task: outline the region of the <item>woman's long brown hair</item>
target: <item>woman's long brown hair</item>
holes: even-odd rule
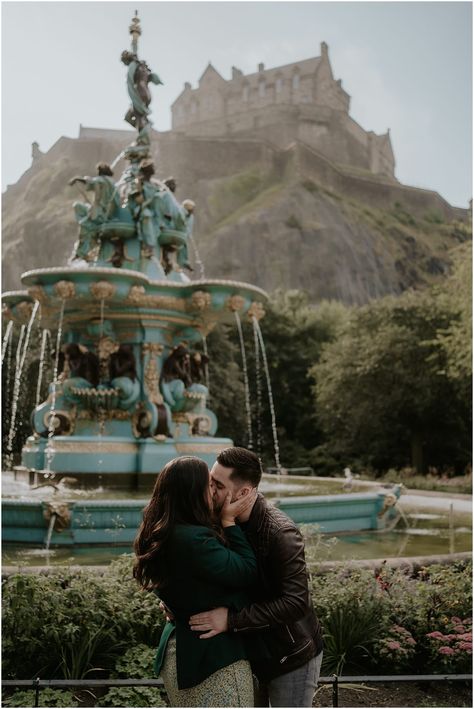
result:
[[[134,549],[136,557],[133,572],[134,577],[144,589],[161,588],[166,580],[166,549],[168,540],[175,524],[190,524],[201,525],[215,529],[214,515],[208,503],[209,471],[205,462],[195,457],[181,457],[168,462],[158,476],[151,499],[143,513],[143,520],[134,543]]]

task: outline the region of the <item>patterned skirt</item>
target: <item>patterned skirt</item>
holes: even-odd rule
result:
[[[171,707],[254,707],[254,692],[252,674],[249,662],[245,660],[240,660],[228,666],[217,671],[196,686],[180,690],[177,683],[176,650],[176,639],[173,635],[168,642],[164,662],[162,667],[161,674]]]

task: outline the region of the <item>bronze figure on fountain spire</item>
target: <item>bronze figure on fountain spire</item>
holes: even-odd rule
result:
[[[163,84],[159,76],[150,69],[145,61],[138,59],[138,38],[141,34],[140,22],[136,12],[129,30],[132,37],[132,51],[124,50],[121,55],[121,61],[128,67],[127,76],[127,86],[132,105],[128,110],[124,119],[131,125],[138,130],[139,135],[137,140],[139,144],[149,143],[150,137],[151,123],[148,118],[150,112],[151,95],[148,84],[151,82],[157,85]]]

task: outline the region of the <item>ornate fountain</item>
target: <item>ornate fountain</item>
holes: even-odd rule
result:
[[[223,280],[189,280],[188,246],[191,242],[195,207],[193,200],[176,201],[174,179],[159,180],[151,155],[150,82],[159,85],[161,81],[138,56],[139,20],[136,16],[130,25],[131,49],[122,53],[131,105],[124,119],[136,129],[136,139],[110,164],[98,163],[95,176],[73,177],[69,183],[79,187],[83,198],[72,205],[79,232],[68,266],[38,269],[22,274],[24,289],[3,295],[3,314],[7,321],[2,350],[2,362],[15,323],[20,326],[8,451],[11,457],[22,371],[35,318],[40,316],[43,330],[36,405],[31,416],[33,432],[22,449],[21,466],[14,467],[15,482],[26,483],[27,494],[7,494],[2,503],[2,541],[38,546],[129,546],[135,536],[146,500],[133,498],[130,491],[148,487],[166,462],[182,454],[193,454],[212,464],[221,449],[232,444],[230,439],[217,437],[218,421],[209,406],[206,336],[218,322],[236,323],[242,350],[249,446],[252,432],[249,390],[241,318],[252,319],[256,349],[260,348],[268,389],[277,470],[281,470],[269,370],[259,321],[264,314],[265,292],[253,285]],[[399,491],[388,500],[386,493],[291,498],[275,501],[298,522],[319,522],[324,531],[382,528],[391,517]],[[46,401],[40,402],[42,367],[49,332],[55,332],[53,376]],[[116,181],[112,170],[122,157],[128,165]],[[105,490],[107,499],[101,499],[96,487]],[[112,495],[107,490],[116,487],[123,491]],[[77,489],[77,482],[92,491]]]
[[[218,421],[208,405],[206,336],[219,321],[234,322],[236,313],[241,317],[262,317],[266,293],[253,285],[221,280],[189,280],[188,248],[192,234],[195,205],[189,198],[179,203],[175,196],[175,180],[158,180],[151,154],[150,83],[161,84],[161,80],[138,55],[139,19],[135,16],[130,26],[131,50],[122,52],[121,59],[127,69],[127,85],[131,104],[124,119],[136,129],[136,138],[112,164],[98,163],[95,176],[73,177],[68,184],[80,187],[82,198],[73,205],[79,233],[68,266],[37,269],[22,274],[25,290],[6,293],[3,297],[3,316],[21,325],[30,322],[34,308],[40,312],[42,327],[58,333],[53,380],[47,400],[35,408],[32,415],[33,432],[22,449],[22,470],[30,476],[71,475],[94,486],[99,480],[118,487],[139,487],[157,473],[167,461],[181,454],[194,454],[212,464],[218,451],[231,444],[230,439],[216,437]],[[123,157],[128,165],[117,180],[113,173],[113,166]]]

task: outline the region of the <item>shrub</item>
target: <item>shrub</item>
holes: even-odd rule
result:
[[[388,623],[388,605],[371,571],[362,569],[342,569],[321,577],[315,577],[312,581],[313,598],[317,614],[323,625],[325,648],[323,658],[324,672],[340,672],[344,669],[358,671],[373,664],[373,649]]]
[[[437,210],[431,210],[424,215],[424,220],[430,223],[438,224],[442,224],[444,222],[443,215]]]
[[[72,692],[65,690],[61,690],[49,688],[45,688],[40,690],[39,698],[41,707],[57,707],[66,708],[79,706],[78,700]],[[35,706],[35,690],[28,690],[24,691],[18,690],[11,695],[3,700],[4,706],[13,707],[31,707]]]
[[[161,689],[153,687],[121,687],[119,688],[112,688],[98,701],[97,706],[106,707],[149,707],[166,706]],[[129,648],[125,654],[118,659],[115,665],[115,670],[112,676],[126,678],[154,678],[153,662],[157,649],[144,644],[140,644]]]
[[[324,673],[333,673],[340,674],[344,671],[362,671],[364,667],[371,664],[373,647],[382,630],[384,620],[377,613],[377,605],[369,601],[354,605],[349,602],[336,608],[332,608],[325,618],[323,636],[325,644],[323,658]]]
[[[350,667],[394,673],[405,669],[411,672],[469,672],[472,649],[472,623],[469,619],[472,605],[472,562],[424,568],[414,578],[399,570],[385,568],[376,575],[370,570],[345,568],[320,576],[313,577],[311,584],[315,609],[323,625],[325,638],[325,671],[335,671]]]
[[[416,646],[416,641],[410,632],[401,626],[397,625],[393,625],[389,630],[389,635],[380,639],[375,645],[375,654],[378,658],[380,665],[387,665],[394,672],[402,672],[411,668]]]
[[[167,706],[161,695],[157,689],[150,687],[141,687],[137,688],[131,687],[110,688],[107,694],[100,698],[96,705],[100,707],[148,707]]]
[[[443,631],[437,630],[426,634],[428,649],[429,665],[439,670],[440,668],[447,673],[469,673],[472,668],[472,618],[461,619],[455,615],[450,618],[444,618],[441,626]]]
[[[311,193],[315,193],[319,192],[319,188],[317,184],[311,180],[307,179],[302,182],[302,186],[309,192]]]
[[[82,678],[98,671],[111,671],[116,660],[126,648],[144,642],[150,645],[158,645],[163,619],[156,595],[141,591],[131,575],[131,557],[127,556],[112,563],[103,576],[67,569],[54,570],[47,575],[13,575],[3,583],[3,668],[5,677],[18,678],[30,678],[38,674],[49,677]]]
[[[296,216],[292,214],[286,219],[285,223],[287,227],[296,229],[301,230],[302,228],[301,222],[299,220]]]

